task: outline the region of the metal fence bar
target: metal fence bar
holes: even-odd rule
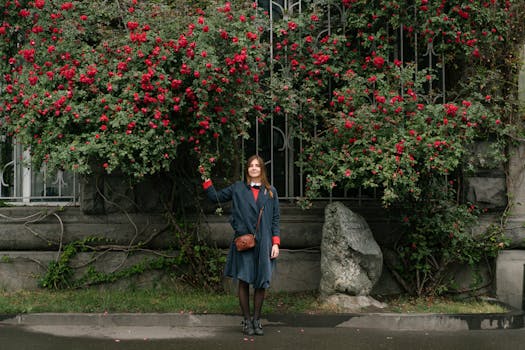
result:
[[[13,150],[7,155],[7,159],[2,159],[3,165],[0,169],[0,200],[16,205],[17,204],[30,205],[35,203],[47,205],[51,205],[68,202],[69,204],[78,205],[79,187],[79,183],[77,179],[77,174],[61,171],[57,171],[54,179],[51,178],[49,173],[45,166],[40,169],[36,170],[31,167],[29,151],[15,141],[4,137],[2,140],[2,147]],[[69,183],[65,181],[65,175],[70,179]]]

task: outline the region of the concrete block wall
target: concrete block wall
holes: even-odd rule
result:
[[[508,168],[507,185],[509,197],[509,211],[505,226],[506,235],[509,240],[511,250],[504,250],[499,253],[496,264],[496,294],[499,299],[518,309],[522,309],[523,297],[523,281],[525,261],[525,174],[524,170],[525,158],[525,145],[521,145],[512,149]]]
[[[57,258],[57,252],[43,251],[0,251],[0,290],[10,291],[27,290],[34,290],[38,288],[39,281],[46,271],[47,266]],[[316,290],[320,279],[319,252],[313,251],[295,251],[283,250],[272,282],[272,291],[286,291],[291,292]],[[122,252],[99,253],[79,253],[72,261],[72,266],[84,266],[76,271],[76,277],[81,276],[87,269],[87,263],[95,259],[93,266],[97,271],[108,273],[128,267],[145,259],[156,257],[151,253],[143,252],[129,256]],[[148,273],[118,282],[117,286],[133,285],[138,286],[146,286],[165,281],[169,276],[161,271],[150,271]]]
[[[525,250],[506,250],[501,251],[497,259],[496,268],[496,293],[499,300],[508,304],[517,309],[522,309],[523,305],[523,290],[525,266]]]
[[[166,230],[167,222],[164,215],[156,213],[130,213],[129,216],[119,213],[87,215],[78,207],[53,208],[47,207],[0,207],[0,288],[7,290],[32,289],[37,288],[38,281],[51,261],[57,258],[59,246],[89,237],[104,238],[101,242],[92,244],[112,244],[126,246],[131,242],[135,243],[149,241],[148,248],[160,250],[164,250],[173,245],[172,231]],[[320,246],[324,216],[322,207],[305,213],[293,205],[284,204],[282,210],[281,228],[283,236],[282,251],[272,283],[272,289],[278,291],[302,291],[317,290],[320,279]],[[232,235],[227,212],[221,216],[209,214],[201,224],[200,236],[226,250],[230,244]],[[96,269],[106,271],[122,263],[122,252],[107,252],[101,257],[96,256],[101,253],[85,253],[79,254],[77,265],[92,258],[97,257]],[[390,238],[391,222],[377,215],[377,208],[364,210],[371,222],[371,228],[378,232],[386,232],[385,237]],[[377,287],[380,294],[400,292],[393,279],[386,274]],[[138,258],[148,256],[143,254],[137,254],[122,266],[127,266]]]
[[[496,265],[496,288],[498,298],[518,309],[522,309],[523,305],[524,294],[523,285],[525,261],[525,150],[525,143],[522,143],[514,147],[510,148],[510,158],[508,164],[508,173],[506,178],[509,203],[508,215],[505,226],[507,238],[510,240],[510,247],[513,250],[506,250],[499,253]],[[525,105],[525,42],[521,49],[522,66],[519,75],[519,87],[518,98]]]

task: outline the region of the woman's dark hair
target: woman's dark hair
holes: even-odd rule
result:
[[[253,160],[257,160],[261,169],[261,183],[269,192],[270,197],[273,198],[273,193],[271,190],[271,186],[268,179],[265,163],[263,159],[258,155],[254,155],[250,157],[249,157],[246,164],[245,170],[245,174],[247,182],[251,182],[251,178],[248,171],[249,167]]]

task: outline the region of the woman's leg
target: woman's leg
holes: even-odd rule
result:
[[[263,288],[256,288],[254,292],[254,316],[253,321],[254,333],[257,335],[262,335],[264,334],[261,322],[260,320],[262,307],[265,295],[265,289]]]
[[[242,325],[243,333],[246,335],[254,335],[255,333],[252,321],[250,319],[249,293],[249,284],[243,281],[239,280],[238,285],[238,294],[241,311],[243,315],[244,319],[241,324]]]
[[[261,311],[265,296],[265,289],[263,288],[256,288],[254,294],[254,319],[258,320],[261,316]]]
[[[249,292],[249,284],[243,281],[239,280],[238,283],[238,292],[239,302],[242,314],[243,314],[244,319],[249,320],[250,318]]]

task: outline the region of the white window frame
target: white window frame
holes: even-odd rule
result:
[[[55,179],[50,183],[44,166],[36,172],[31,166],[31,157],[29,149],[24,149],[23,146],[13,141],[13,146],[12,159],[3,166],[0,170],[0,200],[10,205],[19,206],[75,206],[79,205],[79,185],[76,173],[68,174],[62,171],[58,171]],[[56,189],[58,192],[53,195],[47,195],[48,188]],[[42,195],[35,195],[33,192],[35,186],[39,186],[38,190],[42,191]],[[12,183],[9,183],[5,178],[8,173],[12,173]],[[3,143],[8,142],[3,134],[0,140]],[[68,195],[63,192],[71,186]],[[70,178],[67,183],[64,179],[65,175]]]

